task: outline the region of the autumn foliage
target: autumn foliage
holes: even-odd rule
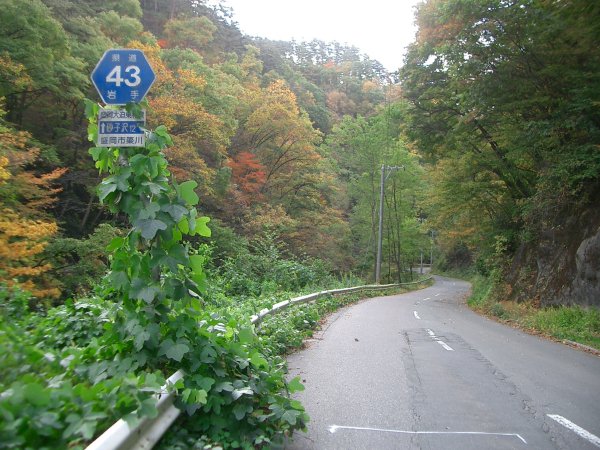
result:
[[[246,151],[242,151],[226,164],[232,169],[232,178],[235,188],[240,192],[240,197],[244,203],[248,204],[259,201],[262,196],[260,192],[266,181],[266,169],[258,160],[255,154]]]
[[[32,137],[28,132],[19,131],[0,123],[0,281],[10,285],[17,284],[39,298],[60,296],[59,284],[48,275],[52,265],[41,260],[41,255],[48,244],[48,240],[58,232],[57,224],[49,218],[47,210],[55,201],[60,189],[52,186],[66,171],[65,167],[37,175],[31,168],[40,157],[40,149],[31,143]]]

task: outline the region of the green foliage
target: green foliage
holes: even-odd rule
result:
[[[378,228],[379,196],[382,165],[402,167],[402,170],[387,171],[384,194],[383,275],[389,281],[404,281],[403,276],[420,256],[420,251],[429,249],[429,240],[421,223],[424,218],[420,216],[423,191],[422,169],[416,156],[408,151],[407,145],[398,134],[398,127],[394,125],[401,113],[400,107],[396,106],[368,119],[345,117],[328,138],[327,149],[339,165],[339,177],[348,187],[351,208],[349,212],[353,238],[353,255],[357,260],[360,273],[365,278],[373,275]]]
[[[469,306],[476,310],[538,334],[540,333],[559,340],[569,340],[600,349],[600,311],[596,308],[585,309],[578,306],[561,306],[541,308],[532,302],[517,303],[502,300],[502,283],[500,274],[497,270],[492,272],[490,276],[476,276],[472,278],[473,288],[472,293],[468,301]]]
[[[432,191],[429,210],[446,250],[458,239],[479,250],[485,259],[495,258],[494,246],[498,235],[507,239],[507,255],[511,255],[523,239],[536,239],[542,232],[562,225],[565,214],[577,215],[577,210],[590,202],[598,188],[600,130],[597,111],[599,54],[597,46],[593,43],[600,11],[595,1],[579,0],[565,3],[530,1],[501,2],[494,0],[467,2],[460,0],[432,1],[419,5],[417,16],[418,36],[410,48],[401,75],[404,94],[409,103],[404,129],[430,164]]]
[[[256,336],[250,328],[240,329],[240,341],[259,339],[266,355],[283,355],[302,346],[304,339],[310,337],[326,314],[364,298],[403,292],[421,288],[426,285],[413,285],[413,286],[391,290],[371,291],[364,293],[322,298],[313,304],[295,305],[275,315],[268,316],[260,323]],[[205,432],[206,426],[200,423],[192,417],[184,417],[175,423],[159,443],[158,448],[162,450],[175,450],[193,448],[215,449],[220,448],[235,448],[252,449],[263,446],[270,449],[272,444],[277,448],[277,443],[265,436],[260,436],[253,441],[232,440],[233,434],[230,430],[224,429],[212,436]],[[289,399],[288,411],[270,407],[271,414],[278,416],[291,427],[303,418],[298,401]],[[292,394],[304,389],[298,376],[287,383],[287,390]],[[251,364],[263,368],[268,361],[259,355],[251,357]]]
[[[106,427],[122,416],[134,421],[144,406],[152,406],[151,392],[157,392],[165,379],[159,373],[143,372],[135,376],[131,372],[138,366],[133,360],[119,357],[103,344],[104,326],[115,318],[115,306],[96,298],[72,302],[50,310],[46,316],[30,311],[27,306],[30,301],[29,295],[19,290],[0,286],[0,386],[3,395],[0,399],[0,448],[36,449],[41,448],[83,448],[84,443],[92,438],[98,430]]]
[[[207,217],[199,217],[195,206],[199,201],[196,181],[169,182],[167,164],[163,151],[172,141],[164,127],[158,127],[149,137],[144,149],[90,149],[99,169],[110,173],[99,186],[99,197],[112,211],[126,214],[132,226],[126,236],[113,239],[110,246],[113,253],[106,294],[116,300],[122,306],[111,329],[112,345],[118,352],[139,362],[140,369],[173,371],[180,367],[186,374],[182,383],[175,387],[179,390],[178,405],[190,415],[200,415],[201,419],[195,419],[197,432],[219,441],[223,429],[229,429],[228,439],[244,442],[271,439],[296,429],[302,429],[307,418],[300,405],[292,405],[285,394],[286,387],[282,361],[265,359],[258,341],[233,320],[227,321],[202,309],[200,298],[205,289],[204,255],[194,254],[183,240],[184,235],[210,237]],[[93,136],[94,119],[93,115],[90,119]]]
[[[565,306],[560,306],[553,308],[547,308],[539,311],[531,317],[528,317],[524,322],[525,326],[539,330],[556,338],[569,340],[585,344],[600,349],[600,310],[592,308],[588,309],[584,309],[576,306],[569,307]]]
[[[241,241],[234,257],[229,257],[221,262],[215,274],[215,283],[225,296],[254,296],[269,295],[278,292],[299,292],[309,287],[313,288],[331,281],[329,272],[322,261],[311,258],[300,259],[286,254],[282,245],[278,242],[273,234],[268,233],[257,237],[249,243]]]
[[[84,239],[64,238],[57,238],[50,242],[44,253],[44,257],[52,262],[53,269],[50,271],[60,280],[63,297],[69,297],[91,291],[93,287],[105,273],[108,267],[109,252],[106,248],[106,243],[111,241],[120,234],[120,230],[108,224],[100,224],[91,235]]]

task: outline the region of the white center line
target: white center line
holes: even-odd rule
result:
[[[438,293],[434,295],[436,296],[436,297],[440,295],[440,293]]]
[[[426,329],[426,330],[431,337],[439,344],[445,349],[449,351],[453,351],[455,350],[443,341],[437,337],[433,331],[429,329]]]
[[[429,300],[432,299],[428,297],[428,298],[423,299],[423,301]]]
[[[332,425],[327,428],[331,434],[335,433],[339,430],[343,430],[345,429],[349,430],[372,431],[395,433],[405,434],[424,435],[475,435],[498,436],[502,436],[515,437],[519,439],[524,443],[527,444],[526,440],[520,435],[516,433],[498,433],[488,432],[466,431],[421,431],[399,430],[366,427],[342,426]]]
[[[420,320],[421,319],[417,311],[413,311],[413,313],[415,317],[415,318]]]
[[[569,429],[598,447],[600,447],[600,438],[584,429],[574,423],[563,417],[559,415],[551,414],[546,415],[560,424]]]

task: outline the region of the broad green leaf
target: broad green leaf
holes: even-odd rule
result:
[[[97,120],[98,113],[100,108],[98,104],[98,103],[92,101],[88,99],[84,99],[85,110],[85,114],[86,118],[90,119],[93,121]]]
[[[208,392],[215,383],[215,379],[209,377],[205,377],[201,375],[197,375],[193,377],[192,378],[193,382],[198,386],[204,390]]]
[[[98,135],[98,128],[97,124],[89,122],[87,129],[88,136],[88,140],[92,142],[97,143]]]
[[[203,237],[211,237],[211,232],[210,228],[208,228],[207,224],[210,220],[210,218],[205,216],[202,216],[197,219],[196,223],[196,227],[195,229],[197,233],[198,234]]]
[[[162,211],[167,212],[172,217],[175,222],[180,222],[183,217],[188,213],[188,209],[180,205],[174,204],[169,204],[161,207]]]
[[[116,237],[112,239],[110,243],[106,248],[107,251],[111,252],[118,249],[118,248],[122,247],[125,241],[125,238],[121,237]]]
[[[179,185],[179,193],[181,197],[188,205],[192,206],[196,205],[199,201],[199,197],[193,190],[198,186],[197,182],[193,181],[194,180],[189,180]]]
[[[36,406],[47,406],[50,402],[50,390],[46,389],[37,383],[30,383],[24,386],[23,393],[25,398],[30,402]]]
[[[254,392],[251,388],[247,387],[246,388],[236,389],[231,393],[233,400],[237,400],[238,399],[243,395],[247,395],[251,396],[255,393]]]
[[[159,355],[165,354],[168,358],[180,362],[185,354],[189,352],[190,350],[189,346],[183,343],[176,343],[171,339],[167,339],[161,343],[159,351]]]
[[[285,421],[291,425],[295,425],[298,417],[301,413],[299,411],[293,410],[288,410],[282,415],[281,420]]]
[[[137,214],[137,219],[154,219],[156,215],[156,213],[160,211],[160,207],[158,204],[154,203],[149,203],[146,207],[139,211],[138,216]]]
[[[234,386],[231,382],[225,381],[226,382],[221,382],[216,384],[213,390],[218,393],[224,391],[230,392],[234,390]]]
[[[300,381],[300,377],[298,376],[288,382],[288,392],[293,393],[297,392],[304,391],[305,387],[304,386]]]
[[[133,224],[140,230],[142,237],[148,240],[153,239],[158,231],[167,229],[167,224],[159,220],[155,219],[146,219],[142,220],[138,220]]]
[[[205,390],[201,389],[195,389],[193,395],[194,393],[193,398],[194,403],[202,404],[206,404],[207,400],[207,393]]]
[[[167,350],[166,355],[169,359],[172,359],[178,362],[182,360],[183,356],[190,351],[190,348],[185,344],[175,344]]]
[[[189,232],[189,223],[187,218],[183,218],[178,224],[178,227],[181,232],[185,234],[188,234]]]
[[[147,398],[142,401],[139,408],[140,415],[151,418],[156,418],[158,415],[158,410],[156,406],[157,402],[155,398]]]
[[[293,399],[291,400],[290,401],[290,406],[294,409],[304,412],[305,410],[305,409],[302,403],[298,400]]]
[[[256,367],[260,369],[261,368],[268,367],[268,363],[264,357],[257,352],[255,352],[251,355],[250,360],[250,362]]]
[[[144,301],[149,304],[153,302],[156,295],[159,291],[156,287],[147,286],[138,291],[135,297],[137,299],[143,300]]]
[[[245,343],[250,343],[254,342],[256,336],[255,335],[254,331],[249,327],[244,327],[239,329],[238,336],[240,342]]]
[[[200,359],[201,362],[209,364],[214,362],[216,358],[217,354],[216,350],[211,346],[207,345],[202,349]]]
[[[125,290],[130,285],[130,281],[128,276],[126,272],[120,271],[113,271],[109,273],[108,278],[112,286],[117,289],[121,290]]]
[[[204,264],[206,259],[204,256],[200,255],[193,255],[189,256],[190,266],[194,272],[199,273],[203,273]]]
[[[108,183],[104,181],[98,186],[98,195],[99,199],[101,202],[111,193],[116,191],[117,189],[117,185],[113,183]]]
[[[168,190],[167,189],[166,187],[157,183],[151,182],[145,182],[141,183],[141,185],[146,187],[152,194],[157,195],[164,191]]]
[[[237,420],[241,420],[245,417],[247,413],[252,413],[253,409],[252,405],[244,403],[239,403],[234,406],[233,410],[234,416],[235,416]]]

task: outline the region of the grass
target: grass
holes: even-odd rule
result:
[[[411,291],[422,289],[431,285],[432,281],[428,280],[423,282],[410,285],[393,288],[334,296],[329,296],[319,299],[315,302],[291,306],[280,313],[268,316],[261,322],[258,333],[264,342],[275,354],[284,355],[302,347],[305,340],[313,335],[313,331],[318,328],[323,319],[328,315],[341,308],[367,298],[396,295]]]
[[[576,306],[539,307],[533,302],[518,302],[498,300],[494,298],[495,285],[492,280],[476,275],[471,281],[473,285],[472,295],[468,300],[468,304],[472,309],[535,334],[540,334],[555,339],[573,341],[600,350],[600,310],[595,308],[586,309]]]

